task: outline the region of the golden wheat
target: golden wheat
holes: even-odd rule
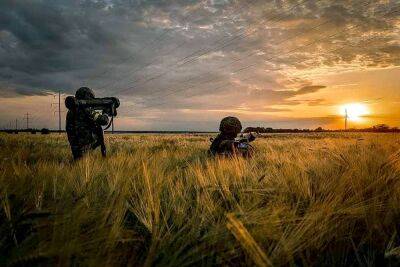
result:
[[[257,139],[254,144],[257,150],[254,158],[210,158],[207,153],[209,136],[169,135],[106,135],[109,151],[107,159],[101,157],[99,151],[90,154],[78,163],[73,163],[65,136],[0,135],[0,158],[1,162],[0,185],[0,265],[122,266],[127,265],[163,266],[258,265],[309,265],[313,266],[395,264],[400,264],[400,238],[399,234],[400,204],[400,137],[394,134],[322,134],[272,135]]]

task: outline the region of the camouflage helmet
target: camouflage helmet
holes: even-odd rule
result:
[[[221,120],[219,131],[220,129],[220,132],[228,134],[239,134],[242,129],[242,127],[241,123],[238,118],[234,117],[226,117]]]
[[[76,99],[81,100],[85,100],[95,98],[94,92],[89,88],[87,87],[82,87],[78,89],[75,94]]]

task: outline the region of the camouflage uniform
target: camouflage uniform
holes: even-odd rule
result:
[[[99,141],[103,133],[102,125],[107,125],[109,120],[107,116],[95,111],[91,108],[79,108],[76,112],[69,110],[66,119],[66,130],[74,159],[80,159],[88,150],[94,149],[100,145]],[[77,100],[87,100],[95,97],[93,91],[86,87],[82,87],[77,90],[75,96]]]
[[[226,117],[221,120],[219,131],[220,129],[220,134],[214,139],[210,147],[210,151],[213,155],[218,154],[232,154],[234,151],[234,143],[235,139],[242,129],[242,125],[238,118],[234,117]]]

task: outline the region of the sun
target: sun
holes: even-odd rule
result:
[[[342,116],[346,116],[347,114],[347,118],[351,121],[359,121],[363,119],[361,118],[369,114],[371,114],[370,113],[367,106],[363,104],[359,103],[349,103],[351,104],[346,104],[342,106],[341,105],[340,112]]]

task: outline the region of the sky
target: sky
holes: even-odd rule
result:
[[[388,0],[363,1],[359,0],[246,0],[125,0],[67,0],[1,0],[0,5],[0,127],[7,127],[17,119],[20,127],[26,127],[25,114],[29,113],[31,127],[56,129],[58,124],[57,104],[59,91],[63,96],[72,95],[82,85],[93,89],[97,97],[115,96],[122,100],[115,126],[118,130],[175,130],[216,131],[220,120],[226,116],[237,116],[245,126],[256,126],[280,128],[323,128],[338,129],[344,127],[343,106],[353,103],[363,106],[367,111],[361,117],[349,121],[350,127],[361,128],[383,123],[400,127],[400,1]],[[62,103],[62,120],[64,125],[65,108]]]

